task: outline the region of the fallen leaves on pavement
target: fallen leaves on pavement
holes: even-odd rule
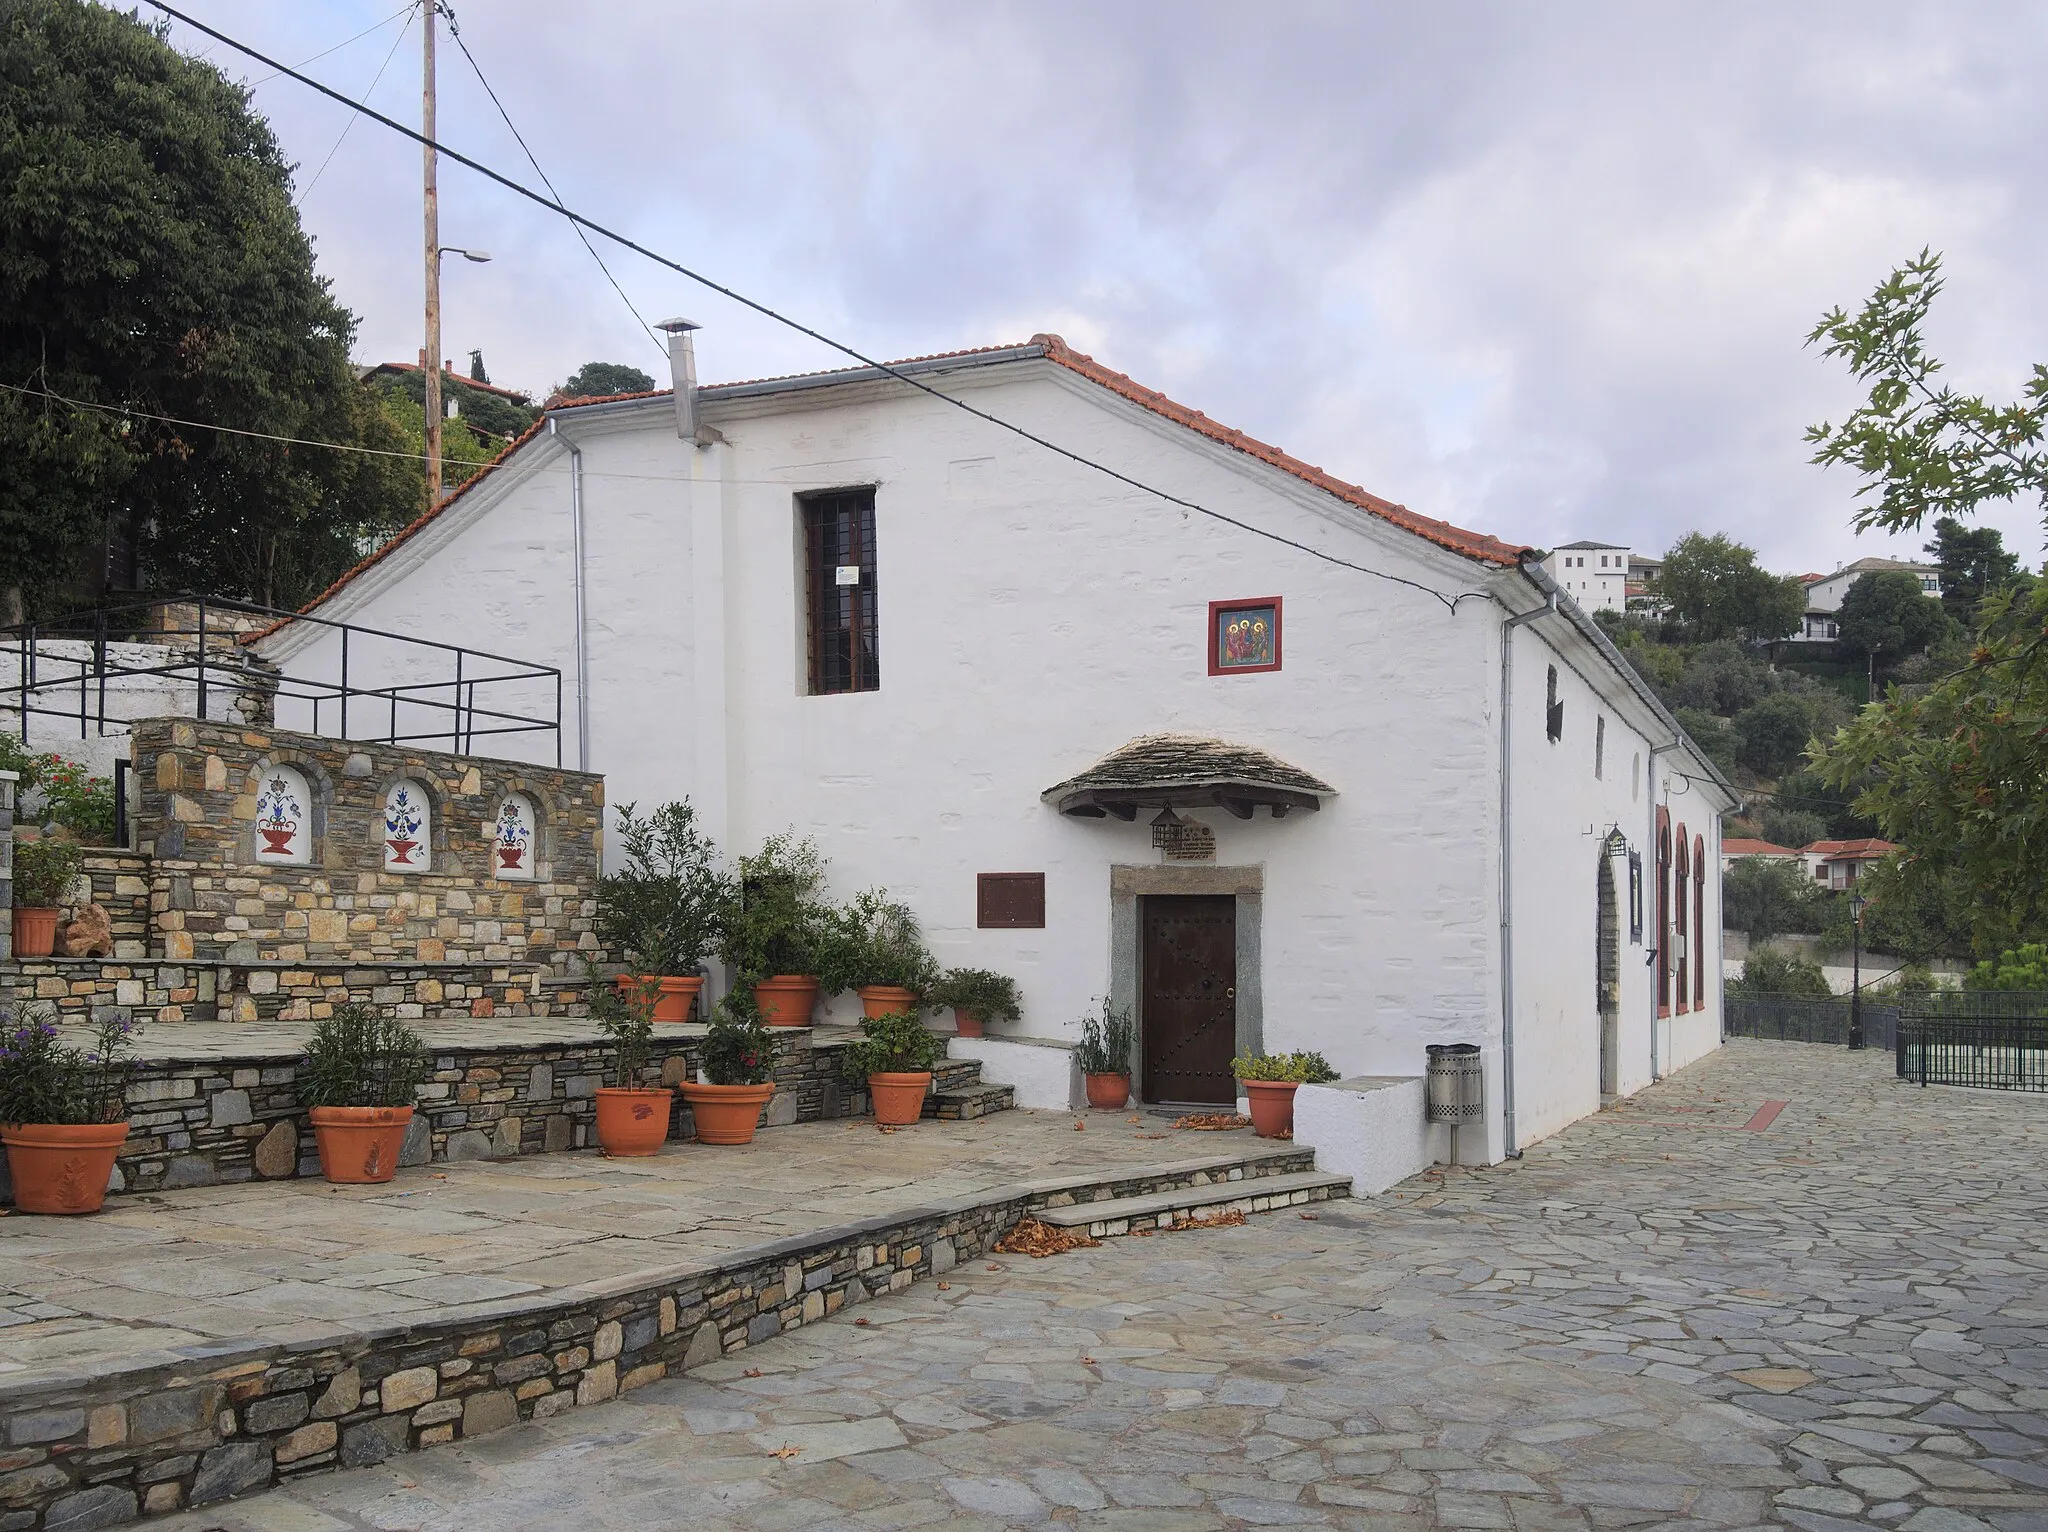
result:
[[[993,1249],[999,1253],[1028,1255],[1034,1258],[1042,1258],[1079,1248],[1098,1246],[1100,1242],[1079,1229],[1059,1229],[1026,1216],[995,1242]]]
[[[1251,1126],[1250,1118],[1233,1113],[1188,1114],[1176,1120],[1173,1126],[1178,1129],[1202,1131],[1226,1131]]]

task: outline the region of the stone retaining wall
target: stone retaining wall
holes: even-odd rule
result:
[[[1022,1193],[973,1204],[909,1211],[742,1252],[723,1268],[695,1271],[607,1296],[505,1301],[479,1307],[478,1314],[295,1349],[264,1347],[244,1355],[24,1389],[0,1388],[8,1446],[0,1460],[0,1529],[105,1527],[142,1515],[211,1503],[310,1472],[375,1464],[402,1452],[480,1435],[596,1402],[704,1364],[983,1256],[1000,1234],[1033,1207],[1178,1189],[1191,1181],[1186,1172],[1151,1172],[1054,1195]]]
[[[298,1093],[295,1057],[146,1062],[137,1068],[126,1089],[131,1133],[118,1158],[114,1192],[140,1192],[320,1174],[316,1145]],[[595,1148],[595,1091],[611,1083],[615,1050],[604,1042],[567,1043],[437,1050],[401,1158],[402,1166]],[[816,1040],[808,1028],[777,1036],[776,1093],[762,1115],[764,1127],[866,1114],[867,1093],[839,1076],[843,1039]],[[686,1035],[660,1033],[640,1080],[650,1086],[695,1079],[699,1061],[699,1028]],[[693,1115],[677,1094],[669,1137],[695,1139]],[[951,1060],[935,1070],[935,1085],[973,1078],[977,1065]],[[0,1200],[12,1201],[3,1164],[0,1160]]]
[[[147,957],[150,949],[150,858],[139,852],[111,847],[86,847],[81,876],[89,883],[91,901],[99,904],[108,911],[114,944],[112,957],[133,960]]]
[[[135,723],[131,743],[139,796],[135,845],[149,856],[154,953],[170,960],[541,963],[567,977],[577,952],[599,955],[592,929],[595,885],[601,862],[603,779],[595,775],[461,755],[235,726],[202,720],[158,718]],[[267,767],[293,765],[308,780],[311,860],[305,867],[255,862],[252,842],[257,790]],[[385,871],[382,818],[385,790],[402,776],[423,786],[431,806],[430,872]],[[495,878],[491,830],[500,806],[512,791],[528,797],[541,817],[532,881]]]

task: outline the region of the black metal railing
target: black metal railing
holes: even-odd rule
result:
[[[552,735],[556,765],[562,764],[562,675],[559,669],[467,647],[213,596],[155,596],[124,605],[107,606],[39,623],[0,629],[0,657],[12,657],[19,670],[10,688],[25,741],[31,716],[63,719],[84,737],[126,734],[131,719],[109,710],[110,682],[118,705],[121,683],[157,681],[190,688],[192,716],[209,719],[212,708],[244,703],[241,721],[287,727],[278,705],[306,715],[306,732],[371,743],[443,745],[454,753],[470,753],[479,738],[532,734]],[[332,637],[332,655],[279,668],[262,658],[254,642],[288,621],[298,631],[317,630],[315,640]],[[132,657],[120,648],[125,642],[174,651],[168,659]],[[424,679],[393,679],[393,673],[424,671]],[[364,685],[365,664],[384,678]]]
[[[1916,999],[1900,1020],[1895,1048],[1897,1078],[1913,1083],[2048,1093],[2048,994],[2035,992],[1953,991]]]
[[[1849,997],[1743,996],[1729,993],[1724,1002],[1724,1036],[1846,1045],[1850,1039],[1851,1009]],[[1899,1004],[1889,1000],[1874,1000],[1866,994],[1860,1004],[1866,1047],[1890,1049],[1895,1045],[1896,1028],[1901,1012]]]

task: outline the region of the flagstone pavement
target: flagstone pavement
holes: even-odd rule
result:
[[[1254,1217],[1245,1226],[1125,1239],[1041,1261],[1004,1256],[593,1409],[169,1519],[164,1532],[390,1529],[1084,1527],[1156,1529],[1286,1525],[1556,1531],[1644,1526],[2048,1532],[2048,1099],[1901,1086],[1881,1053],[1741,1041],[1498,1169],[1430,1173],[1383,1198]],[[1791,1103],[1767,1132],[1740,1129],[1767,1097]]]

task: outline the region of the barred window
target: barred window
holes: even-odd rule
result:
[[[810,693],[823,694],[878,690],[879,684],[875,546],[875,496],[872,487],[815,495],[801,501],[806,545]]]

